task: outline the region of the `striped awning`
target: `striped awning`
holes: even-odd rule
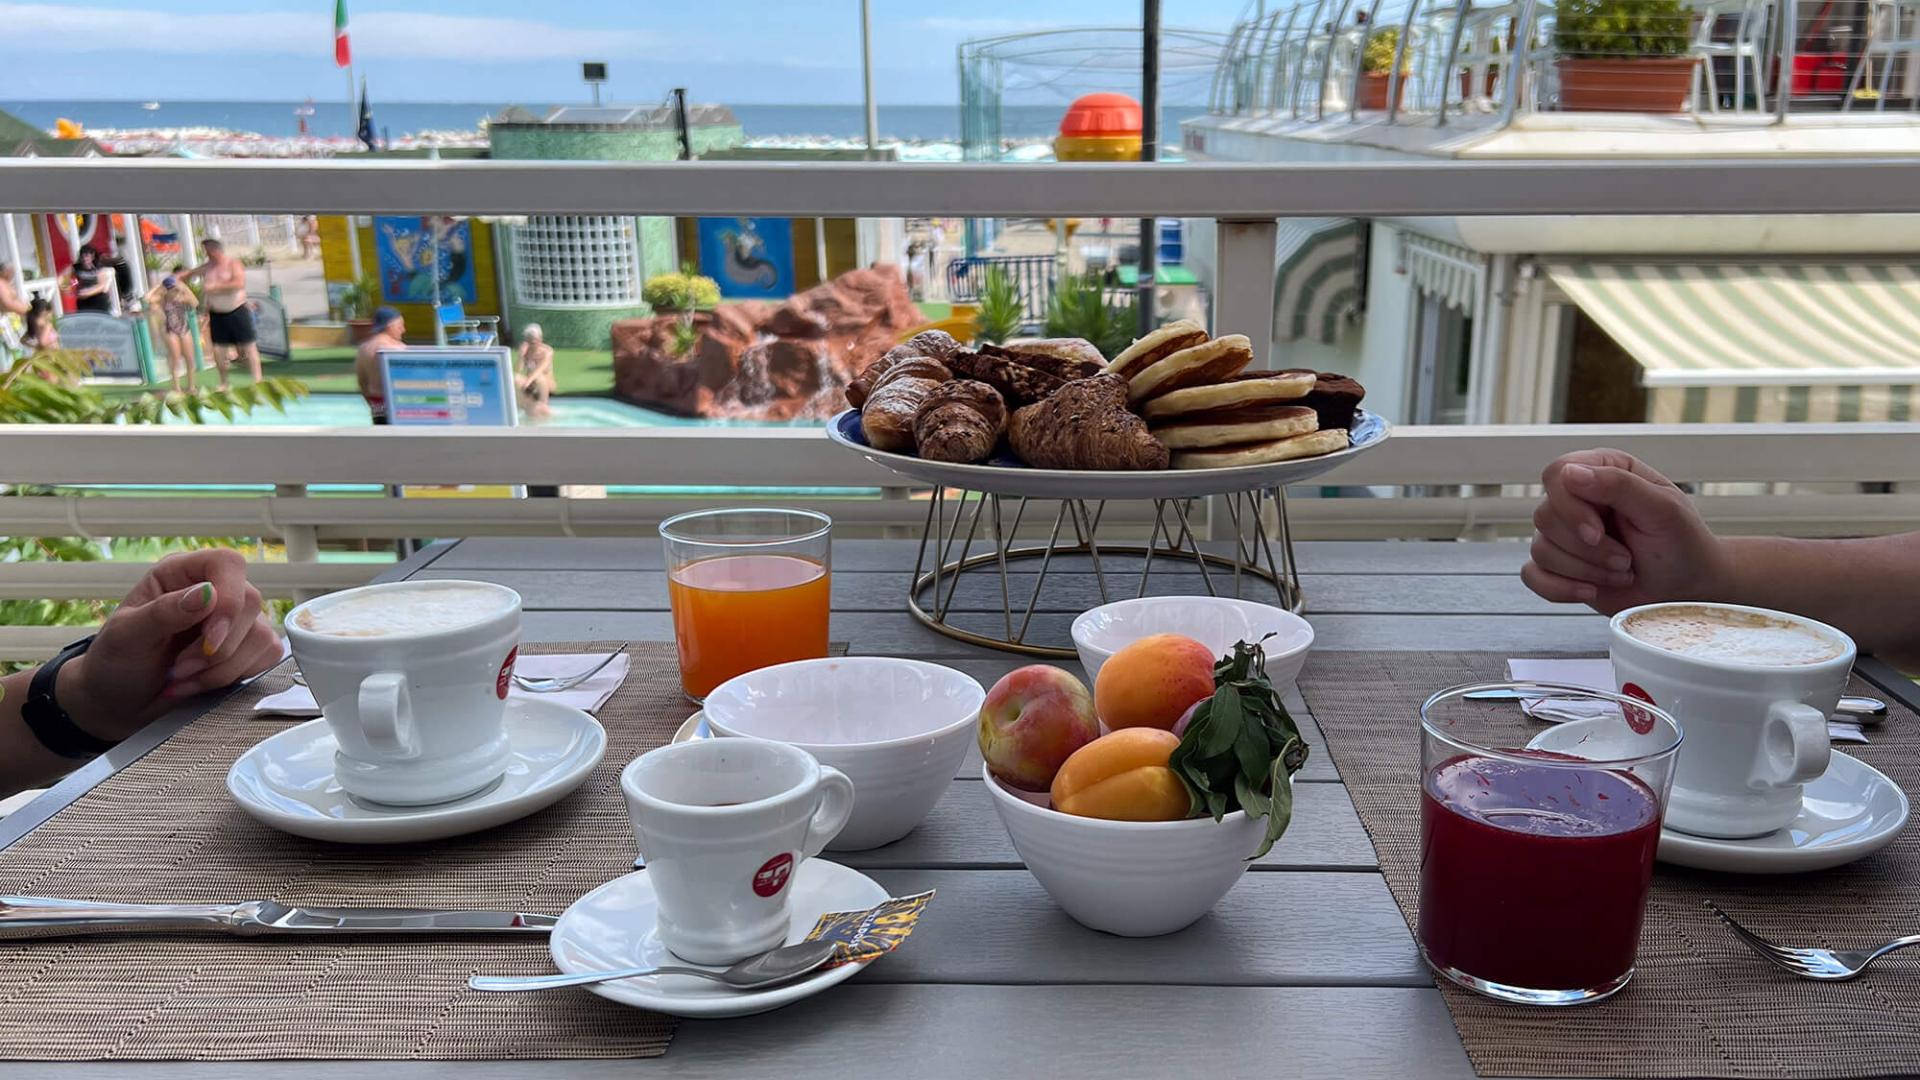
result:
[[[1357,316],[1361,307],[1361,260],[1364,223],[1349,219],[1285,219],[1279,223],[1276,280],[1275,339],[1289,341],[1306,338],[1335,345],[1343,328]]]
[[[1916,414],[1915,388],[1920,386],[1920,263],[1650,263],[1584,262],[1549,264],[1551,280],[1640,364],[1649,394],[1649,420],[1660,422],[1904,420]]]

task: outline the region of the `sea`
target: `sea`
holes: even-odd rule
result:
[[[275,137],[293,137],[299,133],[297,108],[312,108],[306,125],[309,135],[351,137],[358,122],[344,101],[163,101],[0,100],[0,108],[39,127],[51,129],[58,119],[69,119],[91,130],[217,128]],[[841,141],[864,137],[864,108],[859,105],[732,104],[749,140],[773,142]],[[426,132],[469,132],[512,103],[537,112],[555,103],[501,102],[381,102],[377,98],[371,103],[376,130],[393,139]],[[878,110],[879,135],[883,140],[919,144],[960,142],[962,117],[959,105],[881,105]],[[1035,142],[1053,136],[1066,106],[1062,104],[1001,106],[1001,138]],[[1195,105],[1163,105],[1161,128],[1172,142],[1181,121],[1206,111]]]

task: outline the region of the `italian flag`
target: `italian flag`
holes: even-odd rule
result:
[[[334,16],[334,56],[337,67],[344,68],[351,66],[351,56],[348,31],[348,20],[345,0],[336,0]]]

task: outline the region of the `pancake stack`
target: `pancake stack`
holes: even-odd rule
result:
[[[1320,413],[1305,401],[1318,381],[1312,372],[1244,372],[1254,359],[1250,341],[1241,334],[1210,338],[1197,323],[1182,321],[1164,326],[1143,337],[1109,363],[1105,372],[1127,379],[1129,407],[1148,422],[1150,433],[1171,451],[1171,468],[1199,469],[1261,464],[1318,456],[1347,448],[1350,439],[1345,428],[1322,428]]]

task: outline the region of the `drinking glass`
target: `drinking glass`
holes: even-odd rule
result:
[[[801,509],[743,508],[691,512],[670,518],[658,526],[665,546],[670,598],[683,692],[696,703],[729,678],[769,665],[827,655],[830,596],[830,519],[824,514]]]
[[[1546,684],[1492,683],[1444,689],[1422,704],[1421,848],[1420,895],[1416,935],[1425,960],[1440,975],[1488,997],[1526,1004],[1571,1005],[1604,999],[1630,981],[1681,734],[1671,715],[1639,700],[1604,691]],[[1490,691],[1556,699],[1559,714],[1580,717],[1544,728],[1510,700],[1472,700],[1465,695]]]

